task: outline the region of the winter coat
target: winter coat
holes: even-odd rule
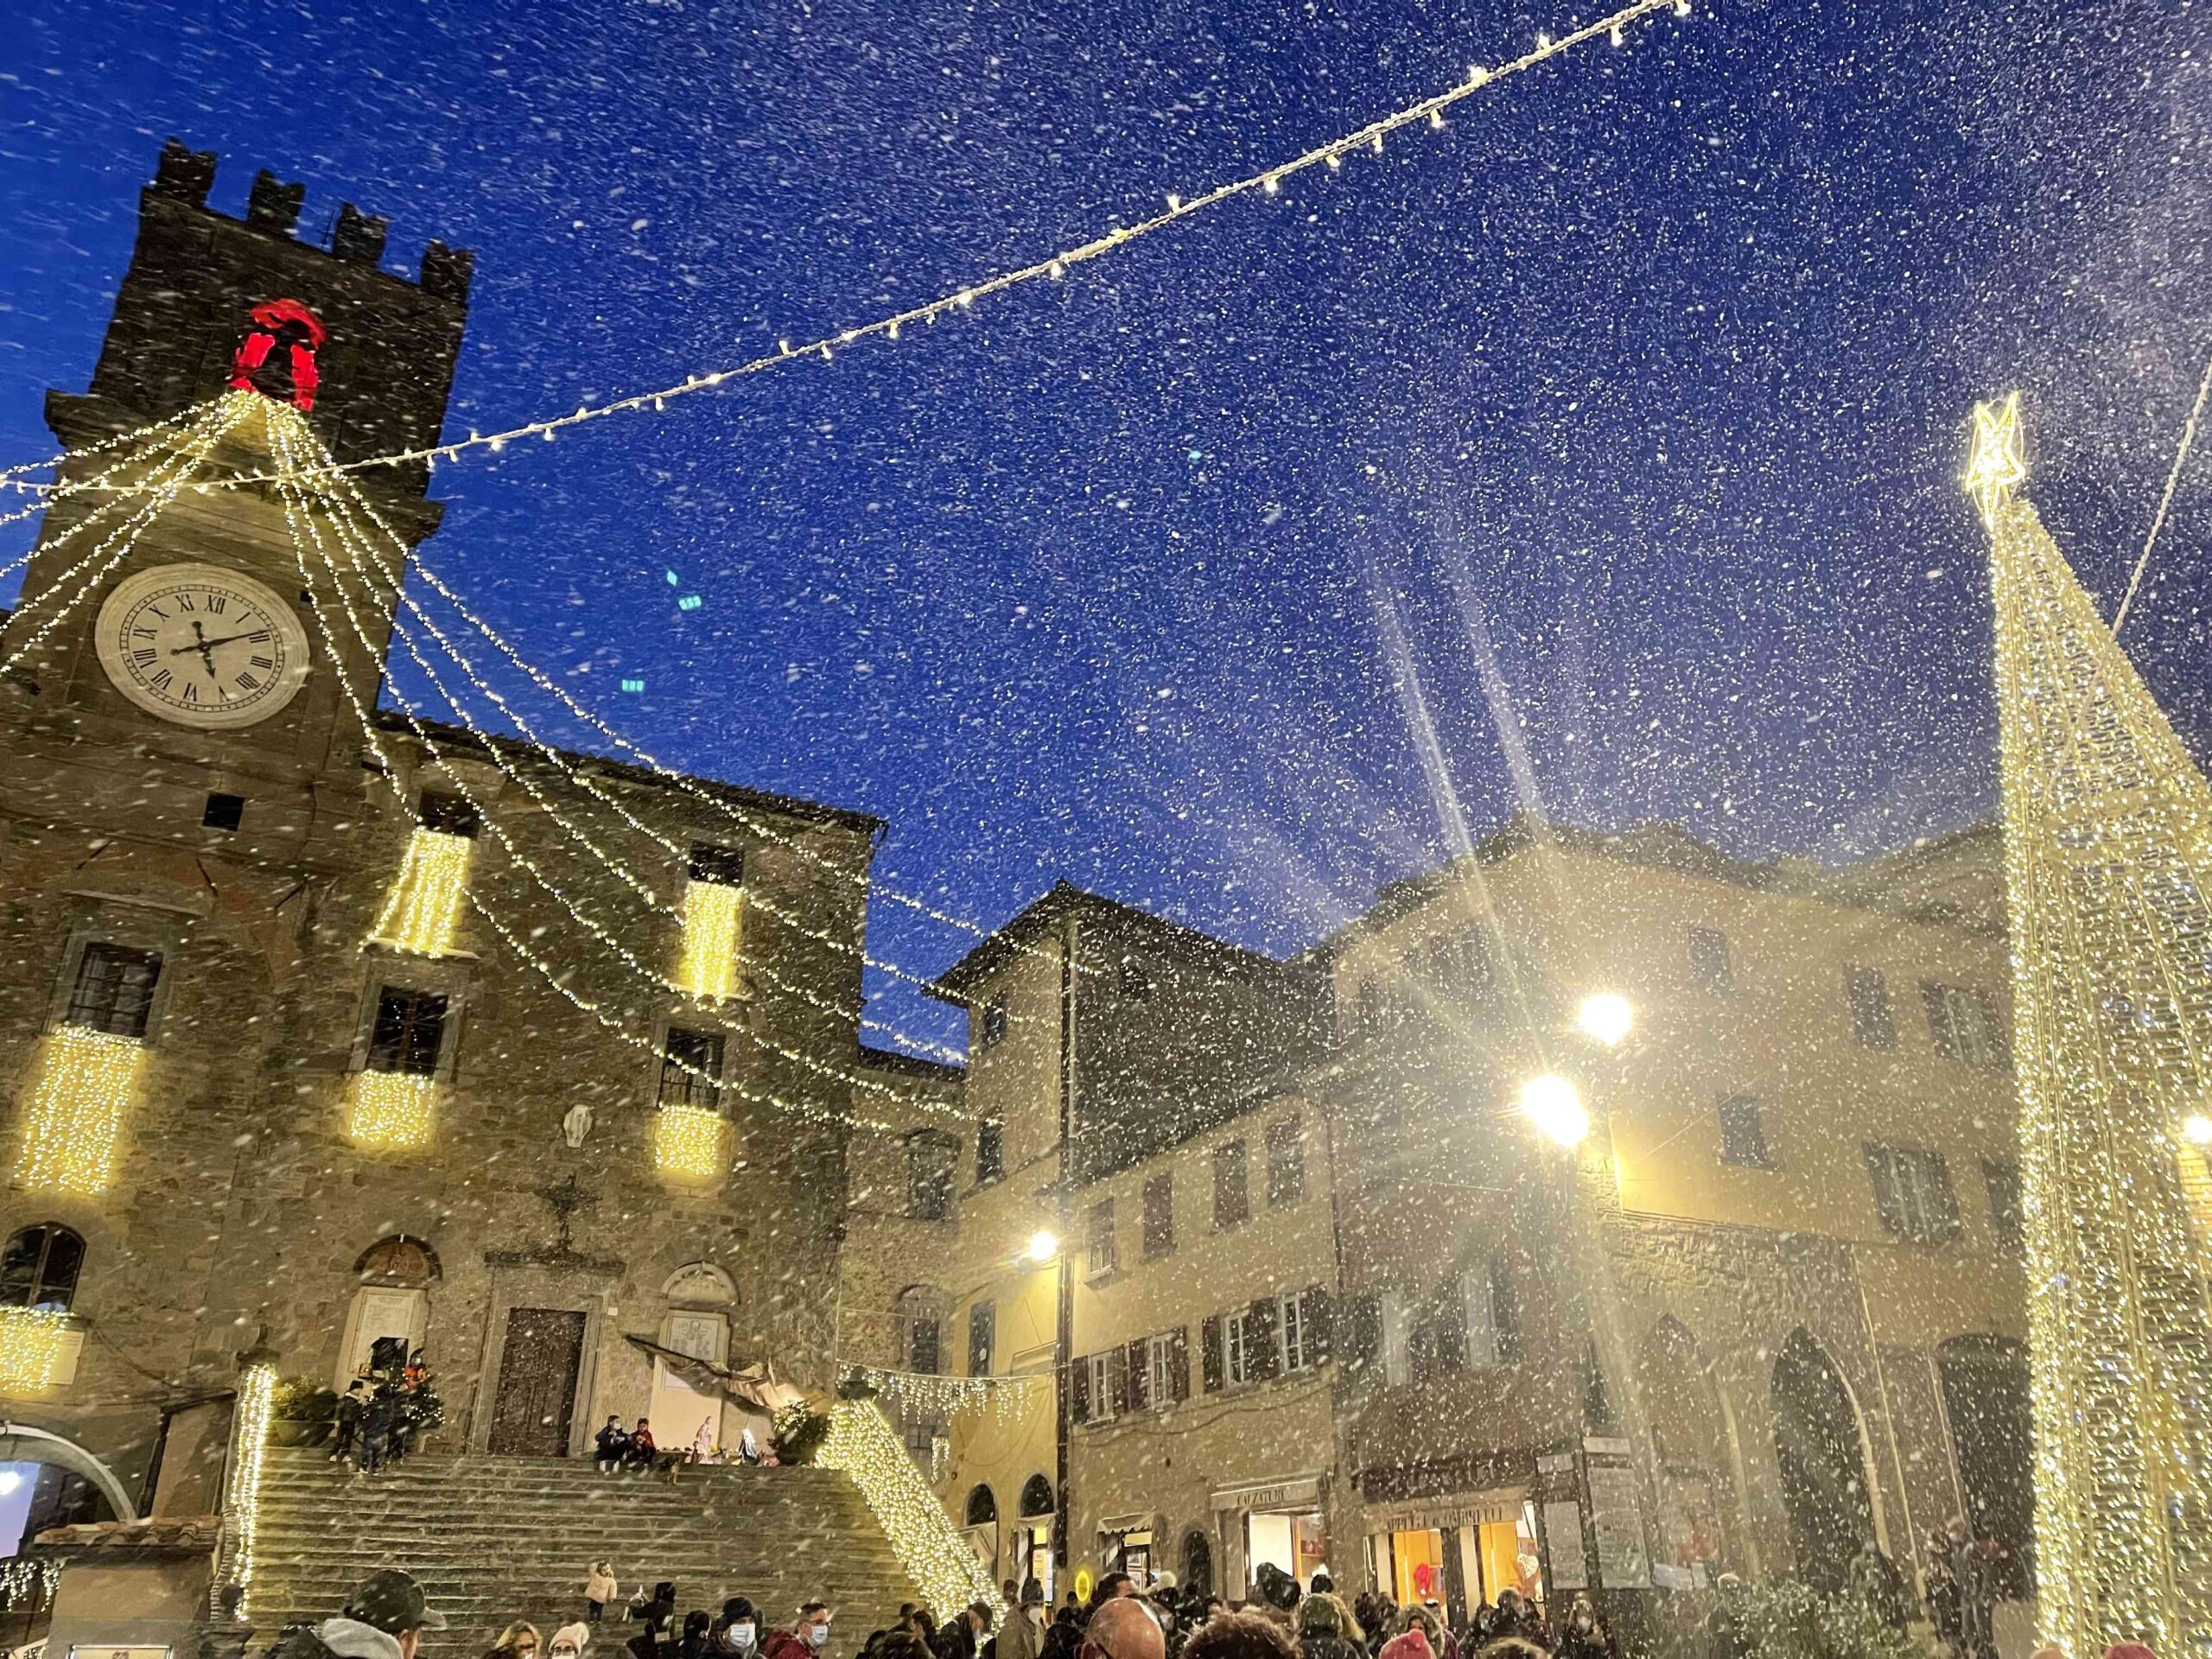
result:
[[[315,1625],[295,1625],[283,1628],[268,1651],[267,1659],[401,1659],[397,1638],[359,1621],[341,1617],[325,1620]]]
[[[1611,1644],[1601,1628],[1594,1625],[1588,1631],[1579,1631],[1570,1621],[1562,1630],[1554,1651],[1555,1659],[1612,1659]]]
[[[762,1659],[813,1659],[813,1651],[794,1631],[779,1629],[769,1630],[760,1644]]]
[[[1363,1659],[1364,1650],[1341,1633],[1329,1630],[1306,1630],[1300,1633],[1299,1648],[1303,1659]]]
[[[1379,1653],[1378,1659],[1434,1659],[1433,1652],[1425,1635],[1417,1629],[1409,1629],[1387,1642]]]
[[[621,1458],[626,1451],[630,1441],[628,1434],[620,1429],[604,1426],[594,1437],[598,1459],[601,1461],[613,1461]]]
[[[619,1599],[620,1592],[618,1581],[610,1575],[603,1574],[594,1567],[588,1574],[586,1591],[588,1599],[603,1604],[610,1603]]]
[[[1017,1608],[1007,1614],[995,1639],[997,1659],[1041,1659],[1046,1631],[1040,1616],[1043,1609]]]
[[[976,1637],[974,1630],[964,1613],[950,1619],[939,1630],[935,1647],[936,1659],[976,1659]]]

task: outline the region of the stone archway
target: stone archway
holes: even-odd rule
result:
[[[1845,1380],[1827,1351],[1802,1327],[1792,1332],[1775,1361],[1771,1381],[1776,1452],[1797,1574],[1809,1586],[1829,1594],[1841,1589],[1849,1562],[1865,1543],[1876,1538],[1871,1489],[1858,1410]]]
[[[397,1233],[385,1236],[364,1249],[353,1268],[359,1286],[350,1301],[331,1384],[341,1393],[370,1362],[379,1340],[397,1339],[409,1355],[426,1344],[429,1332],[429,1289],[442,1275],[435,1249],[418,1236]]]
[[[82,1478],[100,1495],[116,1519],[128,1522],[138,1519],[137,1509],[111,1470],[89,1451],[60,1435],[28,1425],[0,1421],[0,1462],[22,1462],[45,1465]]]

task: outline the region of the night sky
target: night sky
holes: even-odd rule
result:
[[[1064,877],[1254,944],[1297,950],[1521,804],[1600,826],[1674,817],[1737,853],[1860,856],[1986,817],[1996,796],[1980,531],[1955,482],[1971,402],[2017,385],[2027,393],[2035,499],[2108,609],[2146,529],[2212,337],[2212,32],[2203,4],[1697,0],[1697,8],[1515,78],[1333,176],[1315,173],[926,330],[439,472],[450,513],[426,556],[579,696],[672,762],[885,815],[884,879],[990,924]],[[388,265],[410,272],[429,236],[474,249],[478,281],[449,429],[488,429],[665,383],[952,290],[1344,132],[1591,16],[1530,5],[1056,0],[785,3],[16,0],[0,42],[0,461],[48,454],[41,391],[86,385],[162,137],[223,153],[213,205],[238,213],[256,166],[309,183],[303,231],[320,238],[343,198],[394,219]],[[2212,441],[2193,462],[2129,648],[2200,753],[2210,745]],[[874,949],[922,972],[946,966],[965,938],[878,901]],[[904,1029],[947,1035],[945,1014],[897,989],[875,1011]]]

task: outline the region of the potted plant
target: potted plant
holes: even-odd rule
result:
[[[307,1378],[280,1379],[272,1393],[270,1444],[281,1446],[320,1446],[331,1435],[337,1397],[334,1390]]]

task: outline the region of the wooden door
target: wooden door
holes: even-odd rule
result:
[[[586,1322],[583,1313],[517,1307],[509,1313],[488,1447],[491,1453],[560,1457],[568,1456]]]

